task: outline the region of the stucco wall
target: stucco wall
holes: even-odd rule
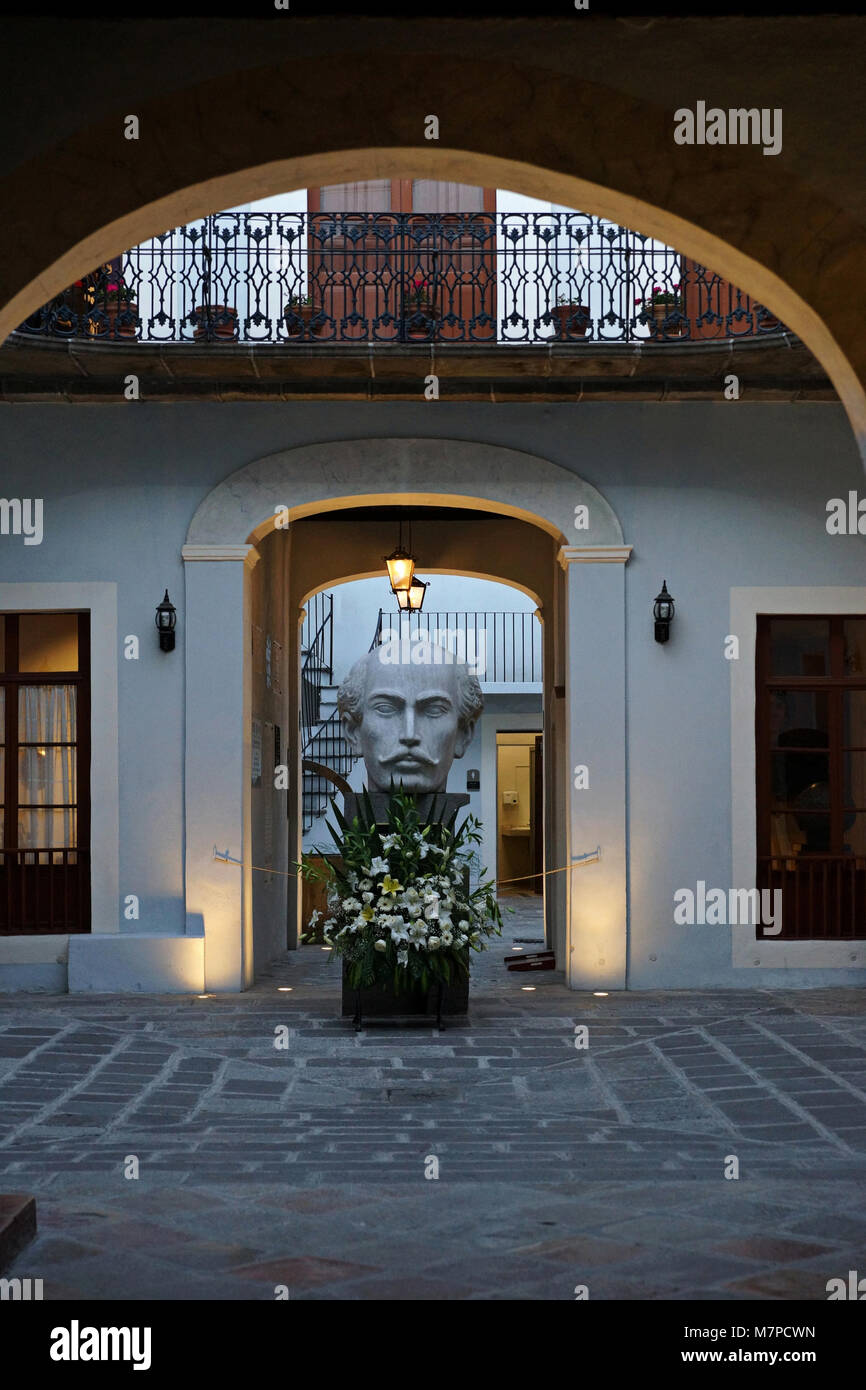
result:
[[[861,478],[854,440],[841,408],[827,405],[773,406],[732,402],[689,405],[436,405],[229,405],[7,406],[0,410],[4,496],[44,498],[43,544],[26,547],[19,536],[0,536],[0,581],[100,580],[118,583],[118,636],[140,635],[140,661],[125,661],[119,649],[120,895],[139,894],[140,923],[124,923],[118,906],[118,930],[183,932],[183,803],[184,575],[180,552],[192,514],[211,488],[236,468],[279,449],[329,439],[405,435],[474,439],[538,454],[576,472],[603,492],[635,550],[626,570],[628,812],[631,893],[628,981],[634,986],[843,982],[849,972],[734,972],[726,929],[672,927],[672,892],[701,878],[714,887],[731,883],[730,671],[723,655],[732,586],[865,584],[863,537],[829,537],[825,528],[825,501],[857,488]],[[666,648],[652,641],[651,604],[664,577],[678,604],[673,636]],[[173,655],[159,652],[152,614],[166,586],[178,608],[178,647]]]

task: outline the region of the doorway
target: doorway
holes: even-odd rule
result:
[[[302,301],[314,337],[346,342],[443,341],[460,337],[465,324],[473,341],[494,339],[496,330],[496,189],[435,180],[398,178],[308,188],[309,223],[308,282]]]
[[[543,893],[543,736],[536,732],[498,732],[496,738],[497,798],[497,878],[501,894],[528,894],[539,895]]]

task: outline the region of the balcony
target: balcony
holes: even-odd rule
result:
[[[457,660],[466,662],[487,693],[541,690],[543,681],[542,626],[532,611],[432,611],[409,615],[381,610],[373,645],[402,642],[404,647],[394,649],[395,659],[411,660],[412,645],[420,640],[442,647]]]
[[[223,212],[166,232],[86,276],[29,317],[18,329],[19,336],[96,344],[185,344],[223,351],[232,344],[289,350],[436,344],[505,348],[571,346],[585,352],[607,345],[672,345],[780,338],[786,330],[770,311],[710,271],[650,238],[583,213],[321,213],[315,212]]]

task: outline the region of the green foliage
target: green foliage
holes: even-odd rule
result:
[[[487,937],[501,934],[502,921],[493,883],[482,872],[475,890],[469,888],[469,869],[477,854],[473,847],[481,843],[480,823],[470,815],[457,828],[455,811],[445,822],[437,821],[435,801],[428,822],[421,824],[414,796],[391,789],[386,824],[380,829],[367,791],[361,792],[358,813],[350,823],[335,805],[333,809],[337,825],[327,824],[342,863],[329,865],[326,871],[310,866],[316,877],[330,879],[329,916],[324,924],[326,943],[333,945],[332,957],[343,957],[351,988],[365,988],[377,983],[401,992],[467,977],[471,952],[485,949]]]

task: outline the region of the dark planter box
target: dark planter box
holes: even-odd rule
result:
[[[360,991],[362,1016],[372,1018],[385,1018],[405,1016],[437,1016],[439,1005],[439,987],[436,983],[425,994],[420,991],[398,994],[388,987],[373,986]],[[442,1014],[449,1016],[466,1014],[468,1010],[469,978],[442,987]],[[355,1017],[357,1005],[357,992],[348,985],[344,967],[342,983],[342,1017]]]

